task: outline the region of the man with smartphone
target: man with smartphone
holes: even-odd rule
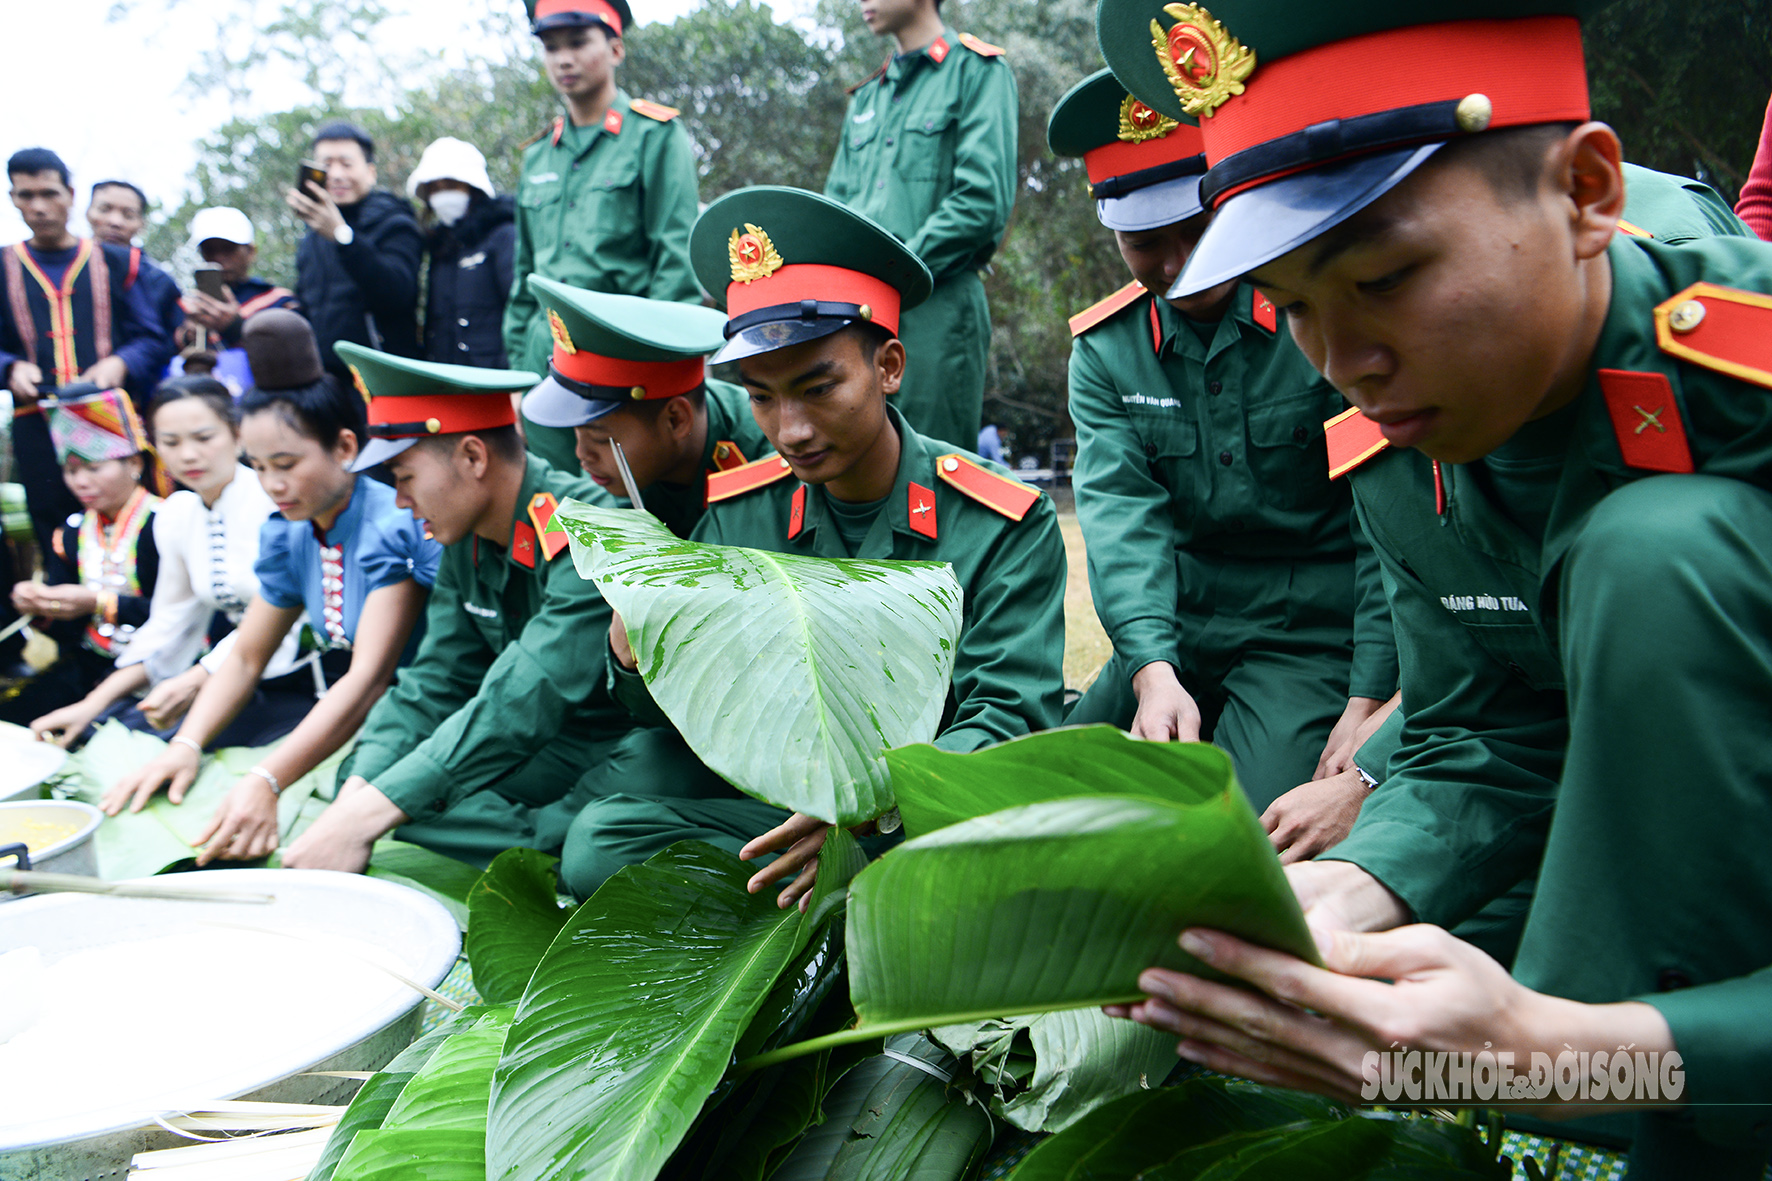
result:
[[[233,207],[210,207],[199,210],[190,223],[190,240],[206,264],[195,271],[197,290],[185,296],[184,307],[191,321],[209,332],[207,348],[217,354],[214,370],[218,378],[241,392],[252,385],[252,375],[240,340],[245,321],[258,312],[275,307],[301,311],[293,292],[250,273],[257,257],[254,228],[244,212]]]
[[[402,356],[418,357],[417,301],[424,237],[408,203],[377,186],[374,141],[357,126],[339,121],[320,128],[312,146],[312,164],[305,163],[285,201],[310,230],[298,246],[296,297],[312,326],[329,371],[348,383],[350,372],[331,347],[342,340]]]

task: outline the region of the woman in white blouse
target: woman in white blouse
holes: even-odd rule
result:
[[[160,386],[149,406],[148,425],[161,461],[185,489],[167,498],[152,522],[160,564],[148,617],[116,660],[116,670],[82,700],[34,720],[30,727],[42,738],[68,747],[105,719],[115,717],[135,729],[164,730],[180,719],[227,648],[227,640],[205,655],[217,633],[237,624],[259,587],[254,571],[261,526],[276,508],[250,469],[240,464],[235,404],[227,387],[208,377],[173,378]],[[300,628],[292,628],[270,663],[253,707],[244,711],[218,744],[254,746],[270,743],[293,729],[314,702],[314,675],[299,650]],[[135,696],[153,687],[138,703]]]

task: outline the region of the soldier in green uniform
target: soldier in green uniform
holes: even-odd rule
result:
[[[862,13],[874,34],[893,37],[897,52],[853,92],[825,189],[826,195],[856,209],[898,236],[926,264],[935,282],[930,298],[907,310],[899,331],[909,361],[898,409],[918,433],[970,450],[977,447],[991,331],[988,304],[980,273],[995,252],[1009,222],[1017,181],[1017,95],[1015,79],[999,48],[944,25],[937,0],[870,0]]]
[[[936,745],[954,751],[972,750],[1055,725],[1061,712],[1065,554],[1050,500],[989,462],[918,434],[886,400],[904,379],[906,346],[895,336],[903,310],[929,295],[929,271],[900,241],[865,217],[812,193],[761,186],[727,195],[705,211],[692,237],[692,255],[703,284],[723,291],[730,319],[720,360],[738,361],[756,419],[778,453],[708,479],[708,510],[693,532],[695,540],[828,557],[887,558],[949,562],[964,592],[964,613],[953,678]],[[582,895],[620,864],[690,836],[737,849],[750,837],[745,855],[791,850],[753,880],[753,890],[798,870],[823,842],[824,823],[742,798],[681,800],[601,790],[574,822],[562,860],[562,880]],[[622,700],[648,704],[617,616],[611,636]]]
[[[1330,428],[1331,469],[1351,474],[1358,510],[1387,575],[1402,671],[1403,742],[1348,838],[1324,858],[1287,869],[1324,948],[1325,970],[1215,932],[1184,932],[1184,947],[1260,992],[1152,970],[1133,1015],[1181,1035],[1183,1057],[1266,1081],[1358,1096],[1364,1067],[1383,1049],[1581,1053],[1679,1054],[1677,1093],[1626,1088],[1606,1104],[1632,1139],[1631,1177],[1761,1177],[1772,1132],[1772,926],[1772,741],[1772,398],[1772,247],[1727,237],[1670,245],[1617,231],[1628,193],[1616,134],[1590,119],[1577,6],[1553,2],[1506,7],[1445,0],[1430,11],[1369,2],[1332,8],[1251,0],[1167,11],[1154,0],[1104,0],[1098,19],[1110,66],[1143,102],[1200,116],[1211,168],[1202,191],[1217,213],[1171,294],[1180,297],[1244,274],[1281,307],[1302,350],[1359,408]],[[1539,879],[1511,974],[1443,931],[1534,870]],[[1599,1106],[1590,1086],[1533,1091],[1545,1115],[1587,1114]],[[1370,75],[1383,85],[1326,87],[1322,79]]]
[[[395,685],[370,710],[344,769],[338,801],[292,845],[288,856],[305,867],[360,870],[368,863],[373,841],[388,833],[481,866],[510,846],[558,849],[576,806],[571,788],[632,726],[631,716],[608,696],[604,653],[611,612],[593,583],[578,577],[552,515],[560,499],[597,499],[595,486],[524,451],[510,394],[537,384],[537,374],[443,365],[395,357],[346,343],[336,346],[369,395],[369,436],[356,467],[387,463],[399,498],[445,547],[426,614],[424,640]]]
[[[706,377],[704,359],[724,345],[725,315],[710,308],[580,290],[536,275],[528,283],[553,325],[553,351],[546,380],[522,400],[523,414],[530,422],[575,431],[578,462],[593,482],[615,498],[628,499],[612,450],[619,443],[646,508],[680,537],[688,537],[705,509],[708,477],[761,457],[771,449],[749,410],[748,395],[739,386]]]
[[[687,239],[698,208],[697,176],[688,139],[673,108],[631,97],[616,85],[614,73],[625,57],[624,32],[634,23],[626,0],[528,0],[533,31],[542,41],[548,78],[565,101],[566,111],[525,151],[517,195],[515,281],[502,324],[507,356],[519,368],[544,371],[550,352],[549,323],[524,280],[531,272],[581,288],[681,302],[699,303],[700,295],[688,262]],[[573,438],[565,429],[536,426],[525,431],[529,449],[563,472],[573,470]]]
[[[1047,138],[1055,154],[1083,157],[1100,221],[1112,231],[1134,281],[1074,319],[1069,402],[1079,444],[1073,479],[1096,606],[1115,654],[1067,719],[1070,724],[1109,722],[1149,740],[1213,741],[1230,753],[1242,785],[1259,813],[1306,780],[1396,688],[1396,655],[1376,559],[1358,539],[1349,492],[1327,478],[1322,422],[1346,405],[1279,328],[1276,310],[1252,286],[1233,280],[1183,300],[1162,299],[1208,220],[1197,197],[1205,166],[1198,127],[1159,114],[1134,98],[1104,69],[1067,92],[1052,112]],[[1365,786],[1342,781],[1342,804],[1357,808]]]

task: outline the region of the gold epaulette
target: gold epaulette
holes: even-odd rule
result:
[[[710,505],[733,498],[777,482],[791,475],[790,465],[776,453],[766,457],[725,471],[708,474],[706,503]]]
[[[972,499],[1015,521],[1022,520],[1041,494],[1039,490],[1010,477],[990,471],[962,454],[947,454],[936,459],[937,476]]]
[[[641,99],[631,99],[630,108],[637,113],[660,122],[667,122],[678,117],[682,113],[679,109]]]
[[[962,33],[959,38],[962,44],[979,55],[987,58],[1001,56],[1007,51],[1003,48],[983,41],[970,33]]]
[[[1772,389],[1772,296],[1700,282],[1687,288],[1653,309],[1657,342],[1663,352],[1696,365]]]
[[[1135,279],[1117,291],[1070,317],[1069,326],[1073,337],[1080,336],[1135,302],[1146,293],[1146,289]]]

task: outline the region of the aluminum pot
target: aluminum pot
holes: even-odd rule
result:
[[[97,875],[97,854],[93,837],[105,816],[96,806],[76,801],[21,801],[0,803],[0,867],[92,876]],[[8,839],[8,834],[26,825],[65,826],[78,825],[72,833],[32,852],[22,843]],[[0,900],[21,896],[0,892]]]
[[[0,724],[0,801],[35,800],[41,797],[43,782],[60,772],[68,757],[68,752],[51,743],[36,741],[28,730]]]

